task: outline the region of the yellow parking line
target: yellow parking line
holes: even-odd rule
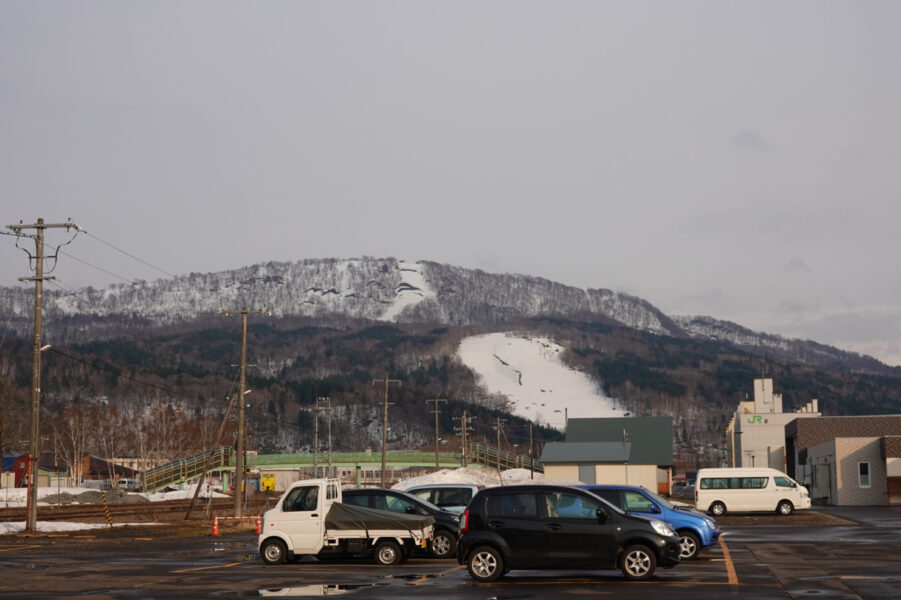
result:
[[[202,567],[186,569],[176,570],[170,572],[174,573],[183,573],[197,571],[225,568],[231,567],[243,564],[245,564],[245,560],[241,562],[238,562],[221,565],[215,565],[207,567]]]
[[[724,538],[722,535],[719,539],[720,546],[721,545],[725,561],[728,578],[728,583],[736,586],[739,582],[732,559]]]
[[[410,583],[413,585],[417,585],[421,583],[430,579],[443,576],[453,572],[464,568],[464,565],[458,565],[454,567],[434,574],[428,575],[424,575],[420,578]]]

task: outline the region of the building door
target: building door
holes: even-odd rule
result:
[[[901,477],[887,477],[888,499],[888,505],[901,505]]]
[[[591,464],[589,465],[582,464],[578,465],[579,473],[579,481],[580,481],[586,484],[596,484],[596,474],[595,465]]]

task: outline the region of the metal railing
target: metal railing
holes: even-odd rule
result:
[[[222,446],[215,449],[206,451],[183,459],[179,459],[144,472],[143,477],[145,491],[155,491],[165,487],[198,477],[205,471],[218,470],[224,467],[228,467],[233,449],[227,446]]]
[[[468,458],[468,464],[478,464],[488,468],[504,470],[516,468],[528,469],[543,473],[544,469],[543,463],[531,457],[512,453],[512,452],[500,450],[493,446],[478,442],[470,444],[470,452]]]

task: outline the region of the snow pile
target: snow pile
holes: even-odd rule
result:
[[[478,375],[481,383],[488,393],[507,397],[510,413],[563,431],[566,417],[625,417],[624,411],[616,409],[614,400],[606,396],[597,383],[584,373],[568,367],[561,362],[560,355],[564,348],[546,338],[518,337],[503,332],[465,338],[461,343],[458,352],[461,361]]]
[[[581,485],[583,482],[564,480],[546,480],[543,474],[537,472],[533,474],[527,469],[513,469],[502,471],[499,478],[497,470],[480,467],[462,467],[455,469],[445,469],[429,474],[403,480],[394,485],[392,489],[406,490],[415,486],[441,484],[475,484],[487,487],[502,485],[529,484]]]
[[[87,503],[94,503],[98,501],[99,491],[94,489],[65,487],[38,487],[38,505],[52,505],[60,503],[80,504]],[[196,485],[189,485],[183,490],[164,492],[145,493],[130,491],[126,496],[138,496],[150,502],[192,498]],[[0,505],[10,507],[27,506],[27,488],[6,488],[0,489]],[[205,487],[198,496],[202,498],[219,498],[230,497]],[[104,490],[108,500],[117,503],[122,501],[119,490]],[[62,498],[72,497],[72,502],[58,502]]]
[[[102,523],[93,524],[74,522],[39,521],[34,525],[37,532],[56,532],[77,531],[93,529],[108,528],[110,524]],[[0,522],[0,535],[20,533],[25,530],[25,521],[18,522]],[[154,525],[154,523],[121,523],[119,524],[114,524],[113,527],[120,527],[132,525],[139,525],[141,526]]]

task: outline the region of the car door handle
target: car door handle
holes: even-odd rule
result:
[[[561,524],[554,523],[551,523],[546,525],[546,530],[551,531],[557,531],[563,528]]]
[[[316,513],[314,513],[310,515],[312,519],[313,518],[318,518],[318,514]]]
[[[494,521],[489,521],[489,527],[494,528],[502,528],[505,526],[505,522],[496,520]]]

